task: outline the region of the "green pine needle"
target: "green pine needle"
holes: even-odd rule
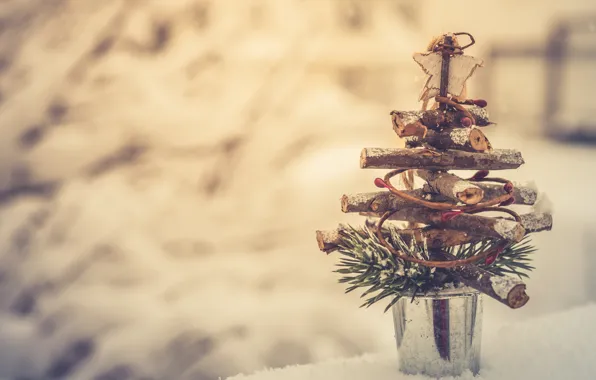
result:
[[[380,301],[389,297],[394,297],[385,309],[385,313],[402,297],[412,297],[412,301],[417,295],[424,294],[433,289],[437,290],[456,281],[449,270],[431,268],[402,260],[390,252],[379,240],[375,231],[367,227],[359,231],[351,226],[341,233],[341,239],[338,246],[341,256],[335,272],[341,275],[339,282],[349,285],[344,292],[349,293],[359,288],[365,289],[361,295],[365,300],[361,306],[367,308]],[[535,268],[528,263],[532,260],[531,255],[536,249],[530,244],[530,239],[527,235],[521,242],[507,246],[490,266],[481,261],[476,265],[496,275],[513,275],[521,278],[528,277],[527,273]],[[426,243],[417,243],[414,238],[408,245],[403,239],[394,226],[389,226],[385,232],[389,234],[388,242],[395,249],[411,257],[429,261],[430,256]],[[446,248],[445,252],[454,256],[458,259],[464,259],[475,256],[500,244],[500,240],[486,239],[477,242]]]

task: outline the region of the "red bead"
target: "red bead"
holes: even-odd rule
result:
[[[485,258],[485,263],[486,265],[490,265],[495,262],[499,255],[503,252],[504,248],[503,246],[496,248],[495,252],[489,255]]]
[[[490,254],[492,255],[488,255],[485,259],[485,263],[486,265],[490,265],[494,263],[496,260],[498,256],[498,254]]]
[[[511,182],[507,182],[504,186],[503,189],[508,193],[509,193],[513,192],[514,186]]]
[[[511,197],[507,200],[500,203],[499,206],[508,206],[514,203],[515,201],[514,197],[513,196]]]
[[[441,222],[446,222],[454,218],[463,213],[463,211],[459,210],[454,210],[452,211],[448,211],[441,213]]]
[[[462,125],[462,126],[466,127],[470,127],[472,124],[472,120],[468,117],[462,117],[460,121]]]
[[[487,101],[482,99],[476,99],[478,100],[473,100],[474,105],[479,106],[477,107],[483,108],[487,106]]]
[[[488,176],[489,172],[488,170],[479,170],[481,171],[477,171],[471,178],[471,180],[476,181],[478,181]]]
[[[376,178],[374,181],[375,186],[377,186],[379,188],[386,188],[387,186],[387,185],[384,180],[380,178]]]

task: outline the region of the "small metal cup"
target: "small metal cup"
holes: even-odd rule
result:
[[[422,374],[432,377],[458,376],[469,369],[474,375],[478,374],[480,367],[480,359],[482,319],[482,297],[476,290],[469,288],[453,288],[422,296],[417,296],[413,303],[410,298],[402,298],[392,308],[394,320],[396,342],[399,354],[400,371],[407,374]]]

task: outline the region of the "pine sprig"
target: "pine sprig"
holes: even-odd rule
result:
[[[528,256],[536,250],[531,244],[529,235],[526,235],[520,242],[508,245],[500,254],[497,260],[491,264],[485,264],[482,260],[476,265],[496,275],[515,275],[521,278],[529,278],[527,273],[535,268],[528,264],[532,259]],[[445,252],[454,256],[458,259],[464,259],[495,248],[501,241],[493,239],[485,239],[485,240],[453,247],[446,248]]]
[[[537,250],[531,243],[530,235],[526,235],[520,242],[506,247],[497,260],[492,265],[478,265],[482,268],[498,275],[507,275],[509,274],[518,276],[520,279],[529,278],[528,272],[529,272],[536,268],[528,264],[533,259],[529,256]]]
[[[361,294],[362,298],[368,297],[360,307],[368,307],[377,302],[390,296],[394,297],[385,311],[389,309],[398,299],[407,294],[415,294],[426,291],[433,287],[437,287],[433,283],[436,268],[430,268],[406,261],[395,256],[381,243],[376,235],[370,228],[366,227],[361,232],[351,227],[342,232],[342,238],[339,245],[339,251],[343,256],[338,264],[339,268],[336,272],[344,275],[338,282],[348,284],[346,294],[359,288],[369,288]],[[397,234],[396,228],[389,227],[390,245],[410,256],[423,259],[429,259],[427,246],[414,243],[409,245]]]
[[[386,312],[401,298],[406,296],[414,298],[418,295],[443,288],[455,280],[449,270],[438,270],[400,259],[394,255],[381,243],[373,230],[368,227],[358,230],[350,226],[342,232],[338,250],[341,255],[336,272],[343,276],[338,281],[347,285],[346,294],[360,288],[365,289],[360,298],[366,298],[361,307],[369,307],[373,304],[389,297],[394,297],[385,309]],[[528,277],[527,273],[534,268],[528,264],[532,259],[528,256],[535,251],[527,235],[521,242],[507,246],[494,262],[488,266],[481,260],[478,266],[497,275],[516,275],[520,277]],[[395,249],[411,257],[426,260],[430,259],[426,242],[418,243],[413,238],[408,245],[393,225],[385,229],[389,236],[388,243]],[[481,241],[448,248],[444,250],[459,259],[472,257],[495,247],[502,242],[494,239],[486,239]]]

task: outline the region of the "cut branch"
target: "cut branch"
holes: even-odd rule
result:
[[[424,135],[416,134],[408,134],[406,148],[414,148],[418,147],[433,148],[441,150],[445,150],[452,149],[473,152],[484,152],[492,149],[490,142],[481,130],[477,128],[447,128],[441,131],[428,130]]]
[[[409,137],[415,136],[419,138],[424,138],[428,132],[428,128],[422,124],[419,120],[406,124],[397,121],[396,115],[392,115],[392,122],[393,128],[395,132],[400,138]]]
[[[455,217],[447,219],[443,218],[443,212],[430,210],[425,208],[410,208],[397,211],[389,219],[424,224],[447,229],[452,229],[466,232],[471,235],[482,237],[501,239],[507,240],[513,242],[520,242],[526,232],[524,228],[521,224],[509,219],[501,218],[494,218],[468,214],[460,214]],[[360,215],[381,217],[381,213],[367,212]]]
[[[442,152],[438,152],[425,149],[381,148],[363,148],[361,155],[360,164],[361,168],[396,169],[418,169],[422,168],[432,170],[491,170],[512,169],[519,168],[524,162],[520,152],[513,150],[497,150],[487,153],[475,153],[453,150]]]
[[[335,230],[316,230],[316,239],[320,250],[328,254],[338,249],[338,246],[341,240],[341,234],[342,228],[339,228]]]
[[[500,276],[489,272],[473,265],[463,267],[459,267],[453,271],[459,275],[461,281],[465,284],[514,309],[522,307],[529,301],[529,296],[525,293],[526,285],[520,279],[508,276]]]
[[[530,233],[544,231],[551,231],[553,222],[552,215],[547,213],[529,213],[520,216],[521,218],[521,222],[525,229],[527,233]]]
[[[439,248],[451,246],[455,246],[472,242],[479,238],[468,235],[465,231],[461,231],[427,227],[423,228],[398,230],[398,233],[408,245],[413,237],[417,243],[423,243],[425,240],[429,248]],[[338,249],[338,245],[341,240],[341,232],[347,229],[341,226],[337,230],[316,231],[316,238],[320,250],[328,254]],[[361,227],[358,231],[364,231]]]
[[[471,287],[508,306],[514,310],[523,306],[528,302],[529,298],[525,291],[526,285],[519,279],[513,277],[496,275],[474,265],[470,265],[462,267],[458,267],[452,270],[453,275],[466,285]],[[434,253],[439,259],[446,260],[454,260],[455,258],[443,252]]]
[[[462,179],[455,175],[449,173],[424,170],[417,170],[417,175],[426,181],[429,187],[432,192],[441,194],[447,198],[456,202],[463,202],[464,204],[473,205],[478,203],[484,198],[484,192],[480,187]]]
[[[341,199],[341,208],[344,213],[365,212],[375,212],[382,213],[391,210],[416,207],[416,205],[397,196],[387,191],[382,191],[378,192],[350,194],[343,195]],[[513,194],[516,205],[532,205],[536,202],[537,194],[536,190],[530,187],[519,185],[515,185]],[[478,182],[471,182],[475,185],[481,188],[484,192],[484,199],[493,199],[506,193],[502,185]],[[411,191],[406,191],[409,195],[432,201],[445,202],[445,197],[430,192],[430,188],[426,185],[422,191],[418,189]]]
[[[381,191],[383,192],[362,193],[350,195],[343,195],[341,199],[341,209],[343,213],[360,212],[365,212],[369,211],[382,213],[386,211],[405,208],[417,207],[414,203],[399,197],[387,191]],[[425,194],[421,189],[415,189],[417,190],[405,191],[405,192],[412,196],[429,200],[434,200],[434,198]]]
[[[513,196],[516,205],[534,205],[537,199],[537,191],[532,186],[516,183],[514,183]],[[484,192],[484,199],[492,199],[500,197],[506,193],[502,184],[498,184],[483,182],[471,182],[481,188]]]
[[[418,122],[429,129],[433,129],[437,130],[441,128],[450,127],[464,127],[461,121],[466,115],[464,112],[457,110],[448,110],[445,112],[438,110],[429,110],[425,111],[391,111],[394,128],[399,135],[397,129],[404,128],[408,125]],[[477,126],[481,127],[490,125],[489,116],[486,108],[482,108],[477,106],[466,107],[468,111],[474,118]]]
[[[395,213],[389,220],[395,220],[408,221],[437,226],[442,228],[459,230],[480,238],[485,237],[505,238],[497,235],[494,230],[496,222],[497,224],[497,229],[504,232],[508,230],[515,234],[516,239],[507,239],[516,242],[522,240],[518,235],[520,231],[511,224],[500,224],[500,222],[509,222],[519,226],[522,231],[521,237],[525,234],[551,230],[553,222],[551,214],[545,213],[531,213],[520,215],[521,219],[521,225],[512,219],[499,217],[493,218],[467,214],[461,214],[442,223],[440,219],[441,212],[434,211],[423,208],[413,208],[401,210]],[[361,215],[369,217],[380,217],[383,212],[360,212]],[[472,226],[472,230],[467,228]]]

